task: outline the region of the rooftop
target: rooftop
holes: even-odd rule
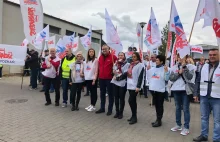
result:
[[[63,19],[61,19],[57,17],[44,13],[44,16],[47,16],[53,18],[57,20],[62,21],[66,23],[71,24],[74,26],[87,30],[90,30],[87,28],[82,26],[71,22]],[[2,0],[7,3],[15,6],[19,7],[21,6],[17,3],[15,3],[11,1],[7,0]],[[102,30],[93,30],[91,31],[98,34],[102,34]]]

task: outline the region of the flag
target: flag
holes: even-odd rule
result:
[[[141,28],[140,23],[138,23],[136,29],[136,31],[138,39],[139,49],[141,46]]]
[[[35,47],[36,48],[39,50],[42,50],[42,44],[44,40],[47,41],[49,40],[49,25],[47,25],[43,30],[38,33],[37,34],[34,40],[33,44]]]
[[[204,19],[204,23],[203,27],[210,26],[212,25],[211,12],[210,14],[211,10],[212,6],[211,8],[209,2],[211,1],[209,0],[199,0],[199,2],[195,18],[195,21],[193,22],[197,22],[201,20],[202,19]]]
[[[49,39],[47,43],[48,45],[48,49],[51,48],[55,48],[56,44],[56,37],[54,36],[50,37],[49,38]]]
[[[21,45],[22,46],[28,47],[27,46],[29,43],[30,42],[26,39],[24,39]]]
[[[65,52],[66,48],[63,43],[63,40],[64,39],[60,38],[56,45],[56,52],[57,56],[61,59],[65,57]]]
[[[158,26],[156,18],[152,7],[151,9],[151,14],[150,19],[147,26],[146,37],[145,36],[144,42],[148,48],[152,51],[157,48],[161,45],[162,45],[160,33],[159,26]]]
[[[171,55],[172,39],[172,32],[170,31],[168,31],[168,36],[167,43],[166,54],[166,58],[169,58]]]
[[[123,48],[123,46],[122,45],[116,29],[113,24],[109,15],[106,9],[105,10],[106,29],[106,41],[108,42],[106,42],[108,46],[112,49],[114,54],[117,56],[119,52],[122,52]]]
[[[75,33],[72,34],[74,35],[68,36],[64,36],[63,39],[63,43],[66,48],[73,48],[74,43]]]
[[[198,6],[197,10],[196,17],[200,17],[196,19],[195,22],[199,21],[200,19],[204,19],[204,26],[210,26],[212,25],[214,31],[217,39],[218,44],[220,47],[220,8],[218,0],[201,0]]]
[[[47,44],[47,42],[45,42],[43,52],[42,53],[42,57],[45,57],[45,52],[44,51],[48,49]]]
[[[72,52],[76,52],[78,50],[79,44],[79,37],[78,35],[75,39],[74,37],[74,41],[71,49],[72,49]]]
[[[20,7],[23,21],[24,33],[27,40],[31,43],[32,43],[37,33],[39,33],[43,28],[43,8],[41,2],[41,0],[20,0]]]
[[[169,30],[175,33],[176,36],[176,40],[174,45],[176,49],[180,56],[180,58],[184,58],[186,55],[190,55],[190,47],[186,37],[186,35],[184,31],[182,23],[181,23],[179,15],[176,9],[176,7],[174,1],[172,0],[171,14],[170,21]]]
[[[91,47],[91,43],[92,31],[92,26],[90,26],[90,28],[86,35],[80,38],[82,44],[85,50],[89,50],[87,49]]]
[[[170,68],[171,68],[175,65],[175,61],[177,56],[176,46],[174,46],[171,53],[171,59]],[[174,43],[175,45],[176,40]]]

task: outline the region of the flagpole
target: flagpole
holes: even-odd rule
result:
[[[189,38],[188,43],[190,43],[192,35],[194,29],[196,16],[198,12],[198,8],[200,4],[201,1],[199,1],[196,12],[193,22],[193,23],[190,34]]]
[[[169,20],[169,24],[168,24],[169,27],[168,27],[168,37],[167,40],[168,40],[169,37],[169,32],[170,32],[170,20],[171,20],[172,4],[173,2],[171,1],[171,7],[170,7],[170,20]],[[167,48],[168,49],[168,45],[166,46],[165,60],[167,60],[167,54],[168,54]],[[169,42],[169,41],[166,41]],[[171,34],[172,34],[172,33]],[[172,36],[172,35],[171,36]],[[172,41],[171,42],[172,42]]]

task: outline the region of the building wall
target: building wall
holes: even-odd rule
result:
[[[15,45],[20,45],[23,40],[25,37],[23,30],[23,22],[20,7],[15,4],[14,4],[7,2],[3,2],[3,0],[0,0],[0,34],[1,32],[2,34],[2,43],[1,41],[1,33],[0,35],[0,43],[4,44]],[[74,25],[59,19],[52,17],[48,15],[44,15],[44,23],[53,26],[60,28],[61,28],[60,33],[62,36],[66,34],[66,30],[73,31],[77,33],[77,34],[81,34],[85,35],[88,31],[88,29],[80,27]],[[3,69],[3,74],[14,73],[19,73],[22,71],[22,67],[18,66],[7,66],[5,65]],[[92,37],[99,39],[100,39],[100,47],[101,45],[101,40],[102,34],[100,34],[93,32]],[[57,40],[58,42],[58,37],[61,35],[57,35]],[[1,31],[1,26],[2,28],[2,33]],[[2,9],[1,7],[2,5],[3,7]]]

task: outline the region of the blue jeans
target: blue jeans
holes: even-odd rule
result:
[[[209,99],[208,97],[200,96],[200,103],[201,119],[201,135],[207,138],[208,138],[209,128],[209,120],[210,110],[214,111],[213,112],[214,124],[213,137],[213,141],[220,141],[220,99],[216,99],[212,98]]]
[[[182,126],[181,119],[181,111],[183,107],[184,117],[184,128],[189,129],[190,117],[190,108],[189,110],[190,103],[188,95],[187,96],[186,91],[173,91],[174,97],[176,108],[176,122],[178,126]]]
[[[106,95],[106,88],[108,91],[108,98],[109,102],[108,109],[109,112],[112,112],[114,101],[114,97],[112,91],[112,87],[111,80],[107,79],[99,79],[100,90],[101,94],[100,92],[101,104],[101,110],[104,110],[105,112]]]
[[[37,80],[38,72],[38,68],[34,68],[36,69],[31,69],[31,78],[30,76],[31,80],[31,85],[33,89],[36,88],[37,88]]]
[[[68,99],[68,95],[69,83],[69,79],[62,78],[64,79],[61,80],[62,82],[63,96],[63,103],[67,104]],[[72,99],[70,96],[70,104],[72,100]]]

